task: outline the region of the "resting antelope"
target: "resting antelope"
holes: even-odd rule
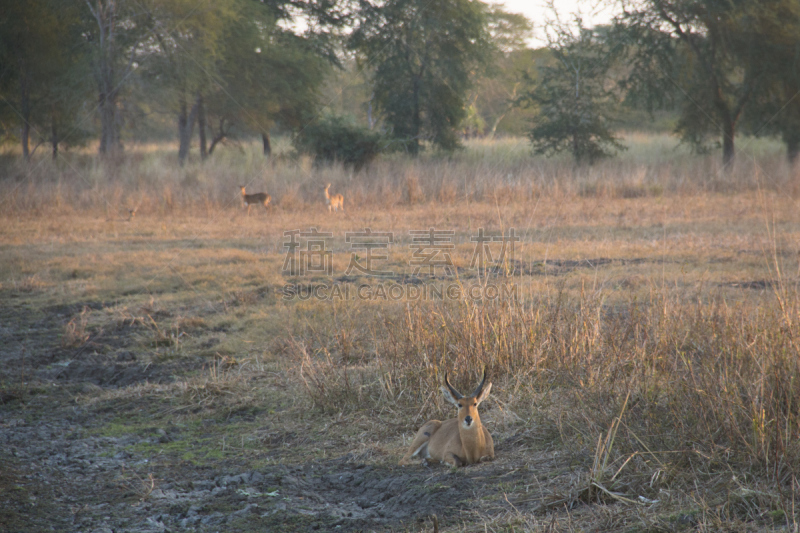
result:
[[[262,204],[267,211],[267,207],[271,200],[271,196],[269,194],[265,193],[246,194],[246,186],[240,186],[242,197],[243,207],[247,206],[249,216],[251,204]]]
[[[324,187],[324,192],[326,205],[328,206],[329,212],[336,211],[340,208],[344,211],[343,204],[343,196],[339,194],[330,195],[329,190],[332,184],[328,183],[326,187]]]
[[[420,456],[426,459],[432,459],[447,463],[457,467],[476,463],[482,460],[494,458],[493,440],[487,429],[482,426],[477,407],[488,396],[492,386],[491,382],[486,385],[486,370],[484,369],[482,381],[471,395],[465,397],[452,387],[446,373],[445,378],[446,388],[442,387],[445,398],[458,408],[458,417],[443,422],[436,420],[428,421],[419,429],[406,454],[400,462],[401,465],[408,464],[413,456]]]

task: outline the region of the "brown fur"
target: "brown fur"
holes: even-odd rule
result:
[[[445,376],[446,387],[442,387],[445,398],[458,408],[458,417],[443,422],[436,420],[427,421],[418,431],[407,452],[400,462],[401,465],[409,464],[412,457],[419,456],[444,462],[456,467],[477,463],[483,460],[494,458],[493,440],[487,429],[482,426],[477,408],[488,395],[491,389],[492,383],[485,384],[486,376],[485,370],[483,380],[472,395],[464,397],[453,388]],[[472,423],[466,426],[464,422],[467,417],[471,418]]]
[[[326,204],[328,206],[329,212],[334,211],[334,212],[341,208],[342,211],[344,211],[343,203],[344,197],[340,194],[330,195],[329,190],[332,184],[328,183],[326,187],[324,187],[324,192]]]
[[[246,194],[246,186],[240,186],[242,196],[243,206],[247,206],[249,216],[250,212],[250,208],[252,204],[262,204],[267,212],[268,211],[267,207],[271,200],[271,196],[269,194],[265,193]]]

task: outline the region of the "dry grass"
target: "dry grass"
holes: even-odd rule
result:
[[[525,140],[470,141],[466,150],[448,157],[431,152],[414,162],[396,153],[379,160],[357,175],[339,166],[316,169],[308,158],[293,159],[284,139],[276,144],[278,154],[267,162],[255,144],[221,151],[204,163],[192,159],[183,169],[174,165],[174,146],[137,146],[115,161],[103,161],[86,152],[66,154],[57,163],[44,156],[25,166],[9,154],[1,163],[6,179],[0,183],[1,210],[6,214],[19,216],[85,213],[101,214],[110,220],[127,221],[132,209],[139,215],[192,214],[211,217],[240,203],[239,184],[246,184],[250,192],[269,191],[277,208],[289,212],[317,207],[321,197],[321,184],[332,182],[334,190],[345,193],[350,207],[385,208],[419,203],[456,204],[475,202],[493,203],[499,206],[541,198],[580,197],[621,198],[658,197],[665,194],[695,195],[712,192],[777,191],[795,196],[799,193],[796,177],[780,156],[780,144],[763,140],[742,139],[737,167],[726,173],[719,167],[718,156],[694,157],[669,137],[635,134],[625,136],[631,149],[618,158],[605,161],[591,167],[575,168],[567,157],[550,160],[532,157]]]
[[[195,412],[237,412],[269,404],[271,426],[256,430],[254,439],[281,447],[292,434],[300,435],[278,460],[352,452],[365,461],[395,463],[408,437],[425,419],[451,415],[438,391],[444,371],[452,373],[456,388],[472,384],[485,364],[495,385],[482,413],[498,444],[498,461],[514,470],[564,454],[571,458],[570,484],[544,471],[535,508],[522,490],[510,490],[505,511],[485,510],[480,528],[546,530],[571,528],[573,518],[609,531],[632,525],[655,531],[796,527],[800,464],[800,310],[797,291],[800,218],[796,205],[799,181],[770,144],[759,141],[755,157],[741,157],[734,172],[722,175],[714,160],[663,149],[668,139],[630,135],[633,147],[622,159],[575,170],[568,161],[529,159],[524,143],[508,140],[489,145],[476,142],[452,159],[429,155],[415,162],[392,156],[355,175],[339,167],[313,169],[309,161],[264,163],[251,148],[180,169],[166,163],[164,154],[142,151],[112,166],[82,155],[56,165],[44,160],[28,167],[9,165],[11,176],[2,181],[0,291],[39,310],[69,305],[58,344],[64,350],[133,351],[142,361],[180,365],[202,357],[201,369],[164,386],[147,384],[86,396],[83,403],[151,398],[162,416],[191,418]],[[343,233],[368,227],[398,236],[387,262],[400,279],[409,272],[408,230],[432,227],[455,230],[453,260],[460,269],[455,284],[504,283],[516,286],[514,300],[358,301],[281,300],[284,230],[313,227],[332,232],[333,265],[338,277],[350,260]],[[481,278],[469,270],[473,236],[480,227],[500,231],[514,226],[522,237],[512,275]],[[248,218],[239,208],[239,183],[254,192],[269,191],[278,207]],[[346,214],[328,215],[318,185],[329,182],[348,199]],[[571,514],[579,503],[592,503],[575,517]],[[126,220],[127,209],[136,209],[136,219]],[[358,278],[374,288],[377,279]]]

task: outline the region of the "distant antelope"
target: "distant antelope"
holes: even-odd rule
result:
[[[400,462],[401,465],[409,464],[412,456],[420,456],[426,459],[432,459],[451,464],[456,467],[463,466],[494,458],[493,440],[487,429],[482,426],[477,408],[484,399],[488,396],[492,386],[491,382],[486,385],[486,370],[484,369],[482,381],[471,395],[465,397],[452,387],[446,373],[445,378],[446,388],[442,387],[445,398],[459,409],[457,418],[444,421],[432,420],[425,423],[418,431],[407,452]]]
[[[248,211],[248,216],[250,213],[250,208],[252,204],[262,204],[267,211],[267,207],[271,200],[271,196],[269,194],[265,193],[246,194],[246,186],[240,186],[242,197],[243,207],[247,205]]]
[[[340,207],[344,212],[343,203],[344,199],[342,195],[338,194],[330,195],[329,190],[332,184],[328,183],[326,187],[324,187],[325,202],[328,207],[329,211],[337,211]]]

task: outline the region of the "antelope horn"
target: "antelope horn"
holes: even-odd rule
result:
[[[474,398],[475,397],[479,396],[483,388],[487,378],[486,368],[484,366],[483,372],[483,376],[482,380],[478,386],[473,394]]]
[[[455,389],[453,387],[450,383],[448,378],[448,374],[446,372],[445,377],[445,383],[448,388],[452,394],[456,399],[462,399],[464,396]]]

